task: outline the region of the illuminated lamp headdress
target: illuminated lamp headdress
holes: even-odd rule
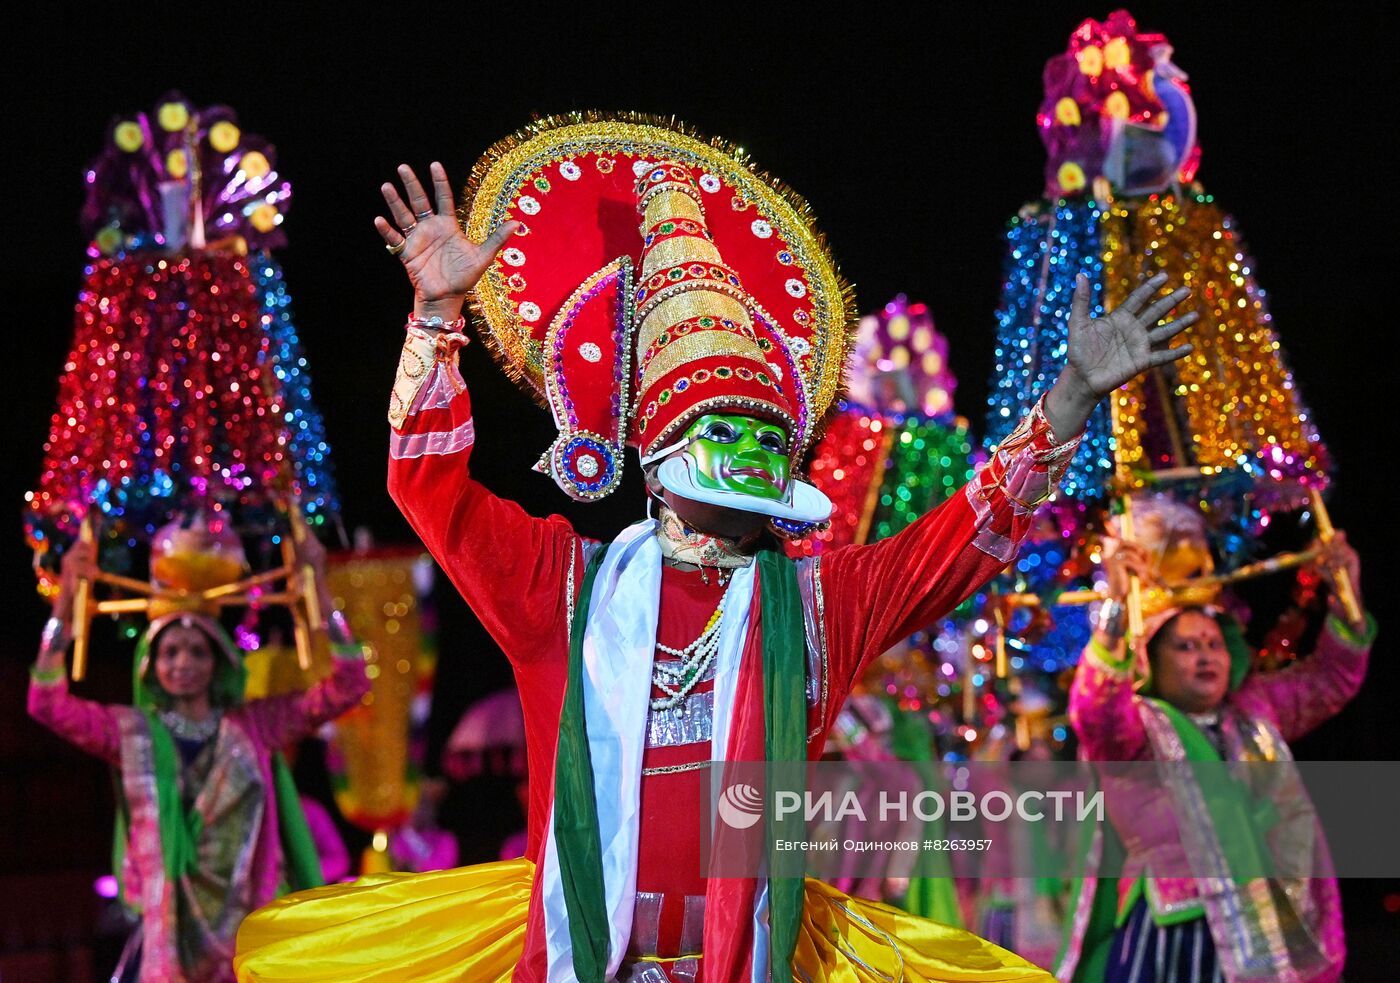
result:
[[[85,172],[84,232],[90,237],[87,267],[39,479],[27,496],[26,533],[35,551],[42,593],[54,596],[58,554],[78,536],[98,545],[96,580],[120,596],[98,598],[84,579],[76,585],[73,676],[81,679],[86,660],[88,622],[93,614],[209,614],[224,606],[270,603],[292,606],[299,654],[309,658],[309,629],[321,622],[309,575],[296,560],[291,544],[337,510],[321,416],[315,408],[280,269],[268,250],[284,243],[281,226],[292,190],[276,169],[276,153],[269,141],[243,131],[228,106],[200,107],[171,92],[150,111],[114,119],[100,153]],[[238,543],[241,534],[282,546],[283,566],[249,574]],[[125,576],[135,567],[132,551],[151,547],[152,582]],[[207,533],[223,542],[196,541]]]
[[[810,480],[835,504],[828,527],[790,548],[795,555],[810,555],[847,544],[871,542],[892,535],[938,504],[969,479],[972,467],[965,421],[954,418],[952,398],[957,382],[948,365],[948,340],[937,330],[928,306],[901,295],[861,319],[848,368],[848,390],[807,461]]]
[[[94,258],[151,250],[177,251],[187,246],[198,248],[239,236],[247,252],[279,247],[287,242],[280,226],[291,197],[291,186],[275,169],[276,151],[266,139],[240,130],[235,112],[227,106],[197,107],[175,91],[162,98],[152,113],[140,112],[113,120],[104,149],[85,172],[87,190],[81,221],[92,242],[88,253]]]
[[[632,115],[605,117],[591,114],[545,119],[493,146],[476,165],[468,189],[466,233],[478,242],[506,220],[524,224],[477,286],[476,303],[486,341],[509,375],[552,411],[560,434],[538,466],[575,500],[593,500],[609,494],[621,480],[624,446],[634,446],[644,461],[667,449],[700,414],[730,411],[773,419],[789,429],[791,460],[799,462],[840,385],[855,319],[850,287],[842,279],[803,199],[749,164],[742,151],[719,141],[706,142],[679,125]]]
[[[290,204],[291,186],[278,172],[276,150],[266,139],[243,131],[228,106],[199,107],[172,91],[150,111],[124,115],[112,121],[101,151],[85,171],[86,197],[81,216],[89,257],[41,476],[27,499],[26,531],[37,553],[62,550],[91,509],[99,521],[104,565],[120,570],[131,564],[121,553],[149,540],[172,513],[203,509],[233,513],[242,528],[278,527],[284,501],[295,498],[312,526],[337,513],[338,506],[321,415],[311,399],[310,383],[281,270],[269,251],[286,243],[281,224]]]
[[[957,382],[948,365],[948,341],[936,328],[934,320],[926,304],[911,302],[901,293],[879,311],[861,318],[849,372],[848,399],[879,412],[903,415],[914,413],[933,419],[945,419],[951,416]]]
[[[1142,587],[1142,610],[1149,617],[1169,608],[1211,605],[1219,599],[1222,584],[1208,579],[1215,569],[1205,517],[1198,508],[1175,499],[1165,493],[1139,493],[1131,497],[1133,540],[1147,550],[1152,562],[1151,583]],[[1109,524],[1116,527],[1118,523],[1116,516]]]
[[[1190,183],[1198,167],[1200,151],[1196,141],[1196,116],[1185,73],[1170,61],[1173,49],[1162,34],[1140,33],[1130,13],[1118,9],[1103,22],[1087,18],[1071,36],[1067,51],[1047,61],[1043,76],[1045,93],[1037,119],[1047,151],[1046,178],[1047,197],[1054,198],[1086,191],[1098,177],[1104,177],[1116,193],[1126,195],[1160,191],[1174,183]]]

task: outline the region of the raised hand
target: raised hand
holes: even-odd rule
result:
[[[1097,319],[1089,315],[1091,292],[1088,278],[1081,274],[1076,281],[1068,333],[1068,364],[1096,397],[1101,398],[1147,369],[1166,364],[1184,356],[1192,350],[1190,344],[1167,349],[1168,341],[1198,319],[1196,312],[1189,312],[1174,321],[1158,324],[1176,305],[1191,295],[1184,286],[1163,297],[1151,300],[1167,282],[1166,273],[1160,273],[1143,282],[1116,308]]]
[[[1103,565],[1107,582],[1107,592],[1110,599],[1125,604],[1130,590],[1130,578],[1136,577],[1143,582],[1150,581],[1153,571],[1152,558],[1148,550],[1138,543],[1119,539],[1110,539],[1105,542],[1103,552]]]
[[[99,572],[97,545],[93,542],[79,537],[65,550],[60,566],[60,589],[54,605],[53,614],[66,626],[70,622],[74,598],[79,579],[93,580]]]
[[[1099,318],[1090,317],[1091,290],[1088,278],[1081,274],[1077,279],[1069,322],[1067,364],[1047,398],[1044,409],[1054,431],[1064,439],[1081,431],[1098,401],[1146,369],[1167,364],[1190,353],[1193,347],[1188,344],[1168,349],[1167,342],[1199,318],[1197,312],[1188,312],[1172,322],[1158,322],[1190,294],[1186,288],[1179,288],[1156,300],[1152,299],[1167,282],[1167,275],[1160,273],[1142,282],[1118,307]]]
[[[391,182],[380,187],[393,221],[377,215],[374,222],[388,249],[402,261],[415,290],[415,303],[420,315],[438,314],[450,318],[455,317],[466,295],[476,284],[496,254],[519,226],[514,222],[502,223],[483,244],[473,243],[463,234],[456,219],[453,194],[443,166],[436,161],[430,167],[435,199],[431,201],[413,170],[407,164],[399,165],[398,172],[407,200]]]
[[[1328,600],[1329,610],[1344,622],[1351,621],[1341,601],[1337,583],[1339,573],[1345,573],[1349,579],[1352,590],[1358,603],[1361,604],[1360,582],[1360,561],[1357,552],[1349,544],[1343,531],[1337,530],[1331,541],[1325,544],[1318,542],[1312,544],[1321,552],[1314,564],[1315,569],[1323,577],[1329,588]]]

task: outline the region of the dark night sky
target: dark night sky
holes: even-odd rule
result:
[[[245,130],[273,139],[295,194],[281,256],[336,462],[347,525],[369,525],[381,541],[407,541],[410,533],[384,492],[385,407],[411,292],[370,225],[395,164],[442,159],[458,184],[484,147],[540,113],[610,107],[672,115],[737,143],[810,200],[866,310],[901,291],[928,302],[951,345],[958,408],[980,429],[999,289],[1003,223],[1042,187],[1043,152],[1034,126],[1042,66],[1084,16],[1104,17],[1112,7],[994,3],[866,7],[826,5],[594,7],[562,19],[546,4],[491,7],[478,2],[416,13],[409,5],[142,5],[139,18],[117,5],[52,5],[11,22],[7,71],[11,234],[10,339],[20,370],[12,373],[1,500],[10,510],[0,567],[14,602],[0,662],[0,751],[8,757],[36,734],[22,723],[18,665],[31,658],[45,610],[34,593],[19,518],[23,494],[37,474],[83,264],[80,175],[114,114],[148,108],[174,87],[200,104],[230,103]],[[1325,15],[1283,5],[1151,3],[1132,7],[1141,28],[1166,32],[1191,80],[1200,117],[1201,181],[1240,222],[1297,378],[1337,463],[1334,519],[1361,547],[1370,606],[1388,622],[1397,579],[1385,563],[1397,550],[1384,434],[1394,430],[1382,398],[1390,363],[1394,273],[1382,265],[1393,226],[1393,28],[1368,4]],[[639,511],[635,485],[600,506],[575,507],[529,467],[551,438],[549,420],[493,370],[478,343],[464,357],[480,433],[473,469],[496,490],[538,512],[563,511],[589,534],[610,534]],[[1399,750],[1390,702],[1400,680],[1392,645],[1383,634],[1363,697],[1302,747],[1312,757],[1394,758]],[[448,611],[442,671],[462,698],[506,681],[505,663],[461,613]],[[93,684],[121,699],[120,672],[96,672]]]

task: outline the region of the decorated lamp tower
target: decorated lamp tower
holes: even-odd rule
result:
[[[940,504],[970,478],[975,460],[966,421],[952,412],[956,380],[948,366],[948,341],[938,330],[927,306],[899,296],[861,320],[848,368],[848,390],[807,461],[810,480],[836,504],[831,524],[789,547],[795,553],[813,554],[854,543],[863,544],[885,539]],[[973,608],[970,604],[951,617],[913,634],[874,662],[862,688],[870,696],[890,699],[899,709],[926,715],[940,736],[953,729],[961,715],[957,705],[965,684],[968,643],[961,628]]]
[[[1202,510],[1221,564],[1199,574],[1215,581],[1234,579],[1296,562],[1296,556],[1253,564],[1257,534],[1276,512],[1311,507],[1325,536],[1329,527],[1320,494],[1327,482],[1328,457],[1283,355],[1252,260],[1233,221],[1195,179],[1200,158],[1192,93],[1164,35],[1141,32],[1131,15],[1120,9],[1104,21],[1086,20],[1072,33],[1067,49],[1047,62],[1038,124],[1047,152],[1045,197],[1024,206],[1008,227],[1006,273],[1000,307],[987,441],[994,446],[1047,387],[1064,356],[1073,287],[1080,273],[1089,277],[1097,310],[1121,303],[1143,274],[1164,273],[1193,292],[1181,306],[1201,315],[1180,337],[1195,349],[1187,358],[1142,374],[1098,408],[1062,487],[1045,562],[1033,567],[1034,545],[1020,557],[1018,588],[1043,608],[1058,602],[1094,599],[1088,580],[1095,547],[1084,518],[1096,503],[1109,503],[1121,533],[1132,538],[1134,495],[1158,491]],[[1072,659],[1085,639],[1060,637],[1050,650],[1059,659]],[[1134,589],[1129,621],[1141,619],[1140,591]],[[1053,622],[1038,618],[1042,637]]]
[[[971,447],[965,421],[955,417],[951,401],[957,383],[947,364],[948,342],[937,330],[927,306],[900,295],[878,312],[867,315],[860,322],[856,346],[850,360],[848,392],[807,461],[811,480],[838,504],[831,525],[798,544],[801,552],[816,553],[841,545],[871,542],[891,536],[949,496],[971,477]]]
[[[366,670],[372,685],[361,704],[337,720],[327,758],[337,805],[347,820],[374,835],[371,846],[362,859],[362,873],[389,870],[389,836],[408,822],[419,800],[436,659],[433,613],[428,605],[433,579],[432,561],[418,549],[365,549],[332,558],[327,580],[356,637],[365,640],[369,648]]]
[[[957,383],[948,365],[948,340],[938,331],[928,306],[901,295],[861,320],[848,365],[848,389],[807,461],[810,480],[834,502],[832,523],[788,547],[796,555],[815,554],[850,544],[870,543],[890,537],[940,504],[972,478],[974,453],[966,419],[954,415],[953,398]],[[838,714],[825,753],[852,760],[925,762],[938,757],[939,745],[954,744],[968,653],[966,630],[970,604],[937,623],[925,627],[882,654]],[[884,899],[914,913],[953,925],[963,923],[949,869],[936,876],[842,881],[846,889]]]
[[[243,132],[228,107],[199,108],[173,92],[150,111],[115,120],[103,150],[86,171],[87,196],[81,217],[90,242],[70,353],[63,367],[42,473],[27,499],[26,532],[37,555],[41,593],[53,595],[58,556],[78,535],[98,541],[102,600],[86,581],[77,586],[74,673],[80,677],[85,666],[87,622],[94,613],[144,612],[170,603],[215,605],[283,603],[293,610],[299,652],[309,659],[306,627],[319,621],[313,593],[291,557],[291,541],[334,518],[338,509],[321,418],[311,400],[310,385],[280,269],[269,251],[285,242],[281,228],[292,190],[276,169],[276,150],[264,139]],[[256,573],[250,572],[243,546],[251,547]],[[149,555],[150,581],[138,576]]]

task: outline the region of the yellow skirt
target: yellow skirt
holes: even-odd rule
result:
[[[303,892],[280,899],[248,917],[239,931],[235,967],[239,983],[383,983],[509,980],[522,951],[534,863],[524,858],[424,874],[381,874]],[[1055,982],[1048,973],[971,933],[920,918],[884,904],[851,897],[819,881],[807,879],[802,927],[793,966],[812,983],[945,983]]]

